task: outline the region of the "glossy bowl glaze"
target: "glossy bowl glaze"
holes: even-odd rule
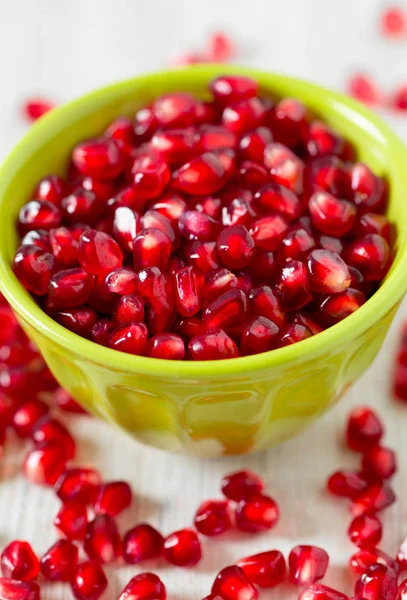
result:
[[[36,342],[57,379],[84,407],[123,429],[140,441],[171,451],[181,451],[203,456],[244,453],[264,449],[296,434],[335,403],[369,365],[379,349],[398,306],[407,289],[407,150],[394,133],[374,114],[351,99],[299,80],[238,67],[205,65],[139,77],[101,89],[53,111],[36,124],[10,155],[0,172],[0,286],[27,333]],[[37,181],[50,172],[65,174],[69,152],[78,141],[99,133],[119,114],[130,115],[160,94],[172,91],[188,91],[204,99],[209,80],[224,72],[247,74],[259,80],[263,92],[299,98],[314,112],[339,131],[355,145],[359,158],[388,180],[390,189],[389,217],[397,226],[396,256],[390,272],[381,287],[367,303],[347,319],[310,339],[291,346],[258,355],[217,362],[176,362],[133,356],[102,347],[75,335],[55,322],[43,312],[15,278],[10,265],[18,241],[14,225],[19,208],[29,197]]]

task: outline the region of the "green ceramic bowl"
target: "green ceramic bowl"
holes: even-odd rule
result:
[[[84,407],[125,430],[140,441],[171,451],[181,451],[203,456],[246,453],[269,447],[296,434],[330,407],[366,369],[378,351],[398,306],[407,288],[407,148],[377,116],[351,99],[299,80],[237,67],[205,65],[139,77],[101,89],[55,110],[36,123],[11,154],[0,171],[0,282],[2,290],[29,336],[36,342],[57,379]],[[248,74],[259,81],[264,92],[297,97],[353,143],[361,160],[366,161],[377,173],[386,177],[390,185],[389,217],[397,226],[397,243],[395,260],[385,281],[377,293],[353,315],[322,333],[298,344],[259,355],[216,362],[176,362],[133,356],[99,346],[68,331],[44,314],[14,276],[10,265],[17,243],[14,224],[19,208],[30,195],[36,182],[50,172],[65,174],[69,151],[80,140],[99,133],[116,115],[133,113],[160,94],[176,90],[188,91],[205,98],[208,80],[226,72]]]

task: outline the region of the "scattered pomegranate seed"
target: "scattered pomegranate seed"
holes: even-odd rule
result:
[[[316,583],[312,585],[301,592],[297,600],[348,600],[348,596],[325,585]],[[356,596],[355,598],[352,600],[356,600]]]
[[[58,443],[54,442],[49,443],[45,442],[30,450],[26,456],[23,467],[24,475],[32,482],[41,485],[47,485],[51,486],[55,484],[64,471],[67,458],[65,451]]]
[[[6,600],[40,600],[40,589],[37,583],[31,581],[27,582],[5,578],[0,578],[0,597]]]
[[[369,407],[361,407],[354,408],[349,414],[346,433],[346,439],[349,448],[358,452],[365,452],[377,444],[383,436],[383,427],[376,413]]]
[[[66,413],[79,414],[87,414],[85,410],[62,388],[58,388],[55,392],[53,397],[59,409]]]
[[[95,469],[77,468],[65,469],[65,471],[55,485],[55,490],[58,497],[64,502],[74,502],[84,504],[94,504],[98,493],[100,484],[102,483],[100,474]]]
[[[116,560],[122,554],[122,545],[120,536],[115,522],[113,518],[106,514],[98,514],[93,520],[88,523],[84,543],[84,550],[91,559],[104,563],[110,563]]]
[[[161,556],[163,550],[164,540],[163,536],[154,528],[150,525],[146,523],[141,523],[126,533],[123,542],[123,559],[129,564],[135,564],[142,561],[157,558]]]
[[[49,409],[48,405],[44,402],[38,399],[32,399],[34,400],[29,400],[19,407],[12,417],[12,426],[17,435],[22,438],[30,437],[31,434],[34,427],[41,418],[48,413]]]
[[[363,515],[353,519],[348,529],[348,536],[351,542],[362,548],[368,547],[369,548],[377,546],[381,539],[382,535],[382,525],[379,519],[374,515]]]
[[[78,600],[98,600],[107,588],[108,582],[106,577],[100,565],[96,562],[90,561],[82,562],[75,568],[71,582],[73,595]]]
[[[355,585],[355,594],[365,598],[385,598],[388,600],[395,600],[397,593],[397,574],[389,567],[382,564],[376,564],[369,567],[361,576]]]
[[[232,525],[230,508],[228,502],[223,500],[208,500],[210,501],[205,501],[199,506],[194,518],[194,524],[199,533],[208,536],[216,536],[221,534],[230,529]]]
[[[100,486],[94,507],[96,513],[109,515],[113,517],[119,514],[128,507],[129,507],[132,501],[132,490],[128,483],[123,481],[114,481]]]
[[[351,570],[358,574],[362,574],[371,566],[375,564],[382,564],[389,567],[398,573],[399,569],[398,563],[391,557],[379,549],[369,547],[371,548],[363,548],[350,557],[349,563]]]
[[[53,109],[56,106],[50,101],[45,99],[39,98],[33,98],[28,100],[24,103],[22,108],[23,114],[28,121],[33,122],[37,120],[42,116]]]
[[[252,583],[263,588],[273,588],[284,580],[286,572],[286,565],[284,557],[281,552],[275,550],[271,550],[254,555],[241,559],[237,562],[237,566],[241,568]]]
[[[88,520],[87,507],[83,504],[72,502],[66,502],[62,506],[54,519],[54,526],[65,536],[71,540],[83,540],[85,537],[87,528]]]
[[[166,589],[163,583],[157,575],[146,572],[133,577],[123,590],[118,600],[166,600]]]
[[[364,104],[371,105],[376,105],[380,103],[382,96],[380,91],[373,79],[366,74],[360,73],[352,76],[347,83],[347,90],[348,94]]]
[[[255,533],[270,529],[275,526],[279,518],[279,510],[275,501],[270,497],[260,494],[255,495],[251,495],[248,499],[240,501],[236,508],[235,516],[236,520],[236,526],[239,530],[251,533]]]
[[[326,571],[329,563],[329,556],[324,550],[315,546],[297,546],[290,552],[288,560],[290,580],[297,585],[311,585],[324,577]]]
[[[13,541],[4,549],[1,555],[1,570],[4,577],[25,581],[28,581],[36,579],[39,573],[40,567],[40,563],[38,558],[28,542],[24,541]]]
[[[238,502],[242,500],[246,500],[261,493],[264,487],[264,483],[260,477],[251,471],[246,470],[242,470],[224,476],[221,483],[221,489],[223,494],[229,499]]]
[[[41,559],[40,566],[42,575],[48,580],[53,581],[71,581],[75,568],[78,562],[78,554],[79,554],[77,546],[70,541],[62,539],[57,542],[50,548],[48,550]]]
[[[362,464],[363,470],[369,477],[376,478],[380,480],[390,478],[395,473],[397,468],[396,463],[396,459],[394,451],[388,448],[378,445],[368,450],[364,455]]]
[[[396,6],[391,6],[386,8],[380,17],[380,28],[383,35],[390,38],[400,39],[407,36],[407,12],[401,8]]]
[[[396,498],[394,491],[384,482],[382,483],[374,484],[356,498],[351,505],[351,511],[354,516],[359,516],[371,513],[380,512],[395,502]]]
[[[249,578],[248,578],[243,569],[238,566],[228,566],[220,571],[217,576],[212,587],[212,594],[225,600],[258,600],[258,592]]]
[[[407,85],[403,84],[396,90],[394,94],[390,100],[390,104],[391,108],[395,109],[395,110],[404,112],[407,111]],[[406,22],[407,20],[407,13],[406,15]]]
[[[76,445],[75,441],[69,432],[62,423],[46,415],[37,421],[31,432],[31,437],[35,444],[56,444],[64,451],[66,460],[73,458],[76,452]]]
[[[191,529],[182,529],[171,534],[164,540],[163,553],[164,558],[170,563],[180,567],[192,566],[196,564],[200,561],[202,553],[199,539],[196,533]]]
[[[337,496],[354,499],[367,490],[369,486],[369,482],[363,474],[359,472],[350,470],[348,471],[337,471],[330,476],[327,483],[327,487],[330,493]]]
[[[226,62],[230,60],[234,56],[236,51],[235,46],[232,39],[226,33],[218,31],[211,34],[208,41],[208,47],[207,51],[208,61],[213,62]]]

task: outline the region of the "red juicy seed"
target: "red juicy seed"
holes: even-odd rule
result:
[[[127,322],[129,323],[124,323],[115,328],[110,334],[109,340],[109,344],[111,348],[119,351],[137,355],[143,355],[146,349],[148,337],[148,330],[146,325],[141,322]]]
[[[307,125],[306,121],[307,115],[307,108],[300,102],[291,98],[284,98],[275,106],[270,115],[271,121],[270,125],[276,140],[290,147],[294,147],[301,143],[307,130]]]
[[[398,573],[399,567],[396,561],[391,557],[377,548],[365,548],[360,550],[352,556],[350,557],[349,564],[351,570],[357,574],[365,573],[367,569],[373,565],[378,564],[385,565]]]
[[[77,334],[87,338],[90,337],[92,329],[98,318],[96,312],[89,307],[83,306],[84,307],[79,307],[57,312],[54,316],[55,320],[68,329]]]
[[[83,269],[89,273],[99,276],[104,276],[109,272],[114,269],[122,266],[123,257],[120,249],[118,245],[112,237],[102,232],[93,230],[90,230],[83,233],[79,239],[78,248],[78,259]]]
[[[395,600],[396,598],[398,588],[397,583],[397,575],[391,568],[379,564],[370,566],[355,584],[355,594],[360,596],[368,600]]]
[[[191,355],[194,360],[220,360],[238,357],[238,349],[234,341],[221,329],[214,329],[205,333],[196,335],[189,340],[188,349]]]
[[[182,236],[189,240],[210,241],[215,240],[219,232],[219,223],[204,213],[195,210],[193,211],[187,211],[182,214],[178,222],[179,230]]]
[[[233,183],[240,187],[245,188],[254,193],[261,186],[265,185],[270,182],[270,176],[265,167],[255,162],[249,161],[244,161],[239,165],[239,170],[233,181]]]
[[[37,120],[55,107],[55,104],[46,99],[38,98],[35,98],[28,100],[23,104],[22,109],[23,114],[28,121],[33,122]]]
[[[281,241],[287,232],[288,228],[288,223],[285,218],[277,214],[270,214],[255,221],[252,225],[250,232],[253,238],[256,247],[269,251],[275,251],[279,246]]]
[[[336,155],[340,156],[343,153],[345,144],[344,139],[330,128],[324,123],[320,121],[314,121],[309,127],[307,135],[307,143],[306,143],[308,154],[313,157],[325,155]]]
[[[74,502],[82,504],[94,504],[101,482],[101,476],[96,470],[83,468],[71,468],[66,470],[56,484],[55,489],[57,496],[64,502]]]
[[[54,257],[49,253],[35,246],[30,245],[22,246],[18,249],[13,261],[13,269],[16,276],[27,290],[32,292],[37,295],[44,295],[47,291],[49,282],[51,278],[54,266]]]
[[[224,268],[218,269],[206,274],[201,293],[202,300],[206,303],[210,302],[227,291],[236,287],[237,285],[237,278],[232,272]]]
[[[15,317],[9,306],[0,306],[0,341],[2,344],[11,342],[9,340],[14,340],[19,330],[19,326]]]
[[[278,265],[274,252],[259,252],[255,254],[255,259],[251,261],[249,269],[251,278],[257,283],[274,282]],[[250,286],[246,293],[249,293],[252,286]]]
[[[82,173],[87,176],[95,177],[97,179],[113,179],[119,175],[123,170],[125,165],[125,159],[117,143],[111,139],[96,139],[79,143],[72,151],[72,160],[75,167]]]
[[[348,600],[348,596],[340,592],[322,584],[314,584],[302,591],[299,596],[297,600]],[[354,598],[351,600],[362,600],[360,599]]]
[[[108,127],[105,132],[105,136],[113,139],[118,142],[122,142],[129,145],[135,145],[136,142],[134,132],[133,124],[131,120],[127,117],[123,116],[119,116]]]
[[[190,94],[181,92],[175,92],[169,94],[163,95],[157,98],[154,102],[152,107],[152,111],[160,127],[166,128],[183,127],[187,127],[193,124],[195,116],[196,99]]]
[[[207,306],[203,314],[203,321],[207,331],[219,328],[225,329],[237,323],[241,322],[247,311],[247,299],[244,293],[238,289],[232,289],[218,297]]]
[[[225,600],[258,600],[258,592],[249,578],[248,578],[243,569],[238,566],[230,566],[221,570],[218,574],[212,586],[212,594]]]
[[[91,559],[104,563],[111,563],[121,556],[122,550],[121,539],[115,522],[111,516],[104,514],[99,514],[92,521],[88,523],[87,530],[84,542],[84,550]]]
[[[376,105],[380,103],[382,98],[382,94],[373,79],[365,73],[358,73],[352,76],[351,76],[347,84],[347,93],[359,101],[368,105]]]
[[[127,532],[124,537],[123,544],[123,557],[126,563],[131,564],[135,564],[142,561],[157,558],[161,556],[164,542],[163,536],[154,528],[150,525],[145,523],[141,523]]]
[[[143,573],[133,577],[121,593],[118,600],[166,600],[166,588],[158,576],[152,573]]]
[[[303,325],[309,329],[314,336],[324,330],[316,321],[312,319],[305,313],[297,312],[294,316],[293,323]]]
[[[354,516],[359,516],[371,513],[379,512],[394,503],[396,499],[394,492],[385,482],[373,485],[367,489],[367,491],[363,493],[354,500],[351,506],[351,511]]]
[[[284,557],[281,552],[275,550],[271,550],[247,557],[241,559],[237,562],[237,566],[241,568],[252,583],[263,588],[272,588],[279,584],[284,580],[286,572],[286,566]]]
[[[94,192],[89,191],[78,188],[62,200],[61,205],[65,221],[70,224],[74,224],[79,222],[92,223],[97,222],[100,216],[102,207]]]
[[[81,235],[86,231],[90,229],[91,228],[87,225],[83,223],[78,223],[74,224],[69,228],[72,234],[75,241],[78,242]]]
[[[194,524],[199,533],[208,536],[216,536],[221,534],[230,529],[232,525],[229,503],[223,500],[208,500],[210,501],[205,501],[199,506],[194,518]]]
[[[407,86],[404,84],[398,88],[392,98],[390,102],[393,109],[404,112],[407,111]]]
[[[345,200],[340,200],[328,193],[321,191],[313,193],[309,201],[309,209],[311,216],[313,225],[320,231],[325,234],[339,237],[343,236],[351,230],[356,220],[356,208],[352,203]]]
[[[212,102],[205,102],[197,101],[195,107],[195,114],[196,124],[218,123],[220,116],[220,111],[219,107]]]
[[[387,7],[384,11],[380,18],[380,26],[382,34],[387,37],[394,38],[404,38],[407,34],[407,14],[402,8],[396,7]]]
[[[245,327],[242,334],[240,344],[241,355],[250,355],[268,351],[273,349],[276,346],[279,329],[275,323],[264,317],[253,317]]]
[[[389,261],[389,257],[390,253],[388,244],[384,238],[377,234],[368,234],[363,237],[359,238],[352,242],[345,248],[344,257],[348,264],[357,268],[363,275],[367,281],[377,281],[382,279]]]
[[[61,227],[56,229],[51,229],[49,233],[49,243],[56,262],[61,268],[70,268],[75,266],[78,264],[77,253],[77,243],[72,234],[66,227]]]
[[[176,272],[173,277],[175,301],[177,309],[181,315],[188,317],[192,316],[200,310],[201,306],[201,299],[200,297],[203,280],[202,275],[196,267],[185,267]]]
[[[259,98],[254,97],[232,105],[225,108],[222,115],[222,123],[226,128],[235,133],[241,134],[254,129],[261,125],[265,115],[265,109],[263,104]]]
[[[393,393],[395,397],[403,402],[407,402],[407,368],[402,365],[397,365],[394,375],[393,386]]]
[[[224,127],[217,125],[213,125],[203,124],[199,129],[199,147],[201,152],[210,151],[223,148],[235,148],[237,144],[237,136],[231,131]]]
[[[263,161],[264,149],[267,144],[272,142],[272,135],[269,129],[264,127],[260,127],[246,134],[240,139],[239,146],[240,155],[242,159],[260,163]]]
[[[171,360],[183,360],[185,357],[185,345],[183,339],[178,335],[171,333],[161,333],[152,337],[149,341],[146,355],[152,358],[155,358]]]
[[[341,257],[337,254],[329,250],[313,250],[309,255],[307,262],[308,279],[310,287],[313,291],[325,293],[338,293],[343,291],[349,287],[351,278],[348,267]]]
[[[254,284],[252,279],[248,271],[240,271],[237,276],[237,288],[247,295],[253,287]]]
[[[243,225],[235,225],[230,227],[225,227],[220,234],[217,241],[217,245],[218,253],[222,261],[227,267],[235,269],[243,268],[249,264],[253,257],[254,253],[254,247],[255,243],[252,236]]]
[[[189,341],[193,337],[197,335],[201,335],[205,333],[205,330],[202,321],[197,317],[190,317],[177,320],[174,326],[174,330],[186,341]]]
[[[48,550],[42,558],[40,565],[42,574],[47,580],[54,581],[71,581],[75,568],[78,562],[78,554],[79,554],[77,546],[68,540],[59,540],[50,548]]]
[[[5,578],[0,578],[0,597],[4,598],[4,600],[40,600],[40,589],[37,583],[33,582],[26,582]]]
[[[329,557],[325,550],[315,546],[308,546],[305,545],[296,547],[290,552],[288,560],[290,580],[296,585],[307,586],[311,585],[324,577],[326,571],[329,563]]]
[[[364,236],[367,234],[377,234],[384,238],[390,244],[391,229],[390,224],[386,216],[374,213],[365,213],[358,218],[353,229],[353,234],[358,237]]]
[[[226,206],[222,207],[222,222],[224,226],[243,225],[241,226],[249,227],[257,215],[249,201],[239,197],[234,199]]]
[[[124,206],[115,208],[113,223],[113,235],[119,245],[124,252],[128,252],[133,250],[133,241],[137,234],[139,229],[139,218],[137,213],[130,208]]]
[[[44,443],[29,451],[24,462],[23,469],[24,475],[32,482],[41,485],[54,485],[64,470],[67,458],[64,449],[56,443]]]
[[[72,576],[71,584],[74,597],[78,600],[98,600],[102,596],[108,585],[108,581],[101,567],[97,562],[91,561],[87,561],[80,564],[76,567]]]
[[[303,180],[304,164],[290,149],[283,145],[278,143],[272,143],[266,145],[264,152],[264,163],[266,167],[270,171],[273,181],[280,184],[298,194],[302,192],[303,188]]]
[[[21,239],[20,246],[25,246],[27,245],[32,246],[36,246],[47,252],[51,251],[50,239],[49,238],[50,232],[40,229],[38,230],[32,230],[25,234],[25,236]]]
[[[321,303],[320,312],[322,319],[327,325],[332,325],[344,319],[361,307],[366,301],[366,297],[361,291],[350,288],[341,293],[329,296]]]
[[[1,555],[1,570],[4,577],[26,581],[35,580],[38,574],[39,574],[40,566],[39,560],[28,542],[24,541],[13,541],[4,549]]]
[[[4,365],[11,368],[18,367],[27,366],[37,361],[39,357],[37,350],[31,345],[24,343],[20,343],[12,341],[11,344],[5,344],[0,346],[0,362],[4,363]]]
[[[306,305],[312,299],[307,272],[305,265],[299,261],[287,261],[284,265],[280,273],[277,287],[282,300],[282,303],[287,310],[296,310]]]
[[[108,274],[105,279],[105,285],[109,292],[120,295],[131,294],[137,291],[137,284],[138,280],[136,274],[132,269],[124,267],[116,268]]]
[[[403,540],[403,541],[398,549],[396,559],[399,566],[400,570],[404,571],[407,570],[407,538]]]
[[[322,235],[318,235],[316,241],[317,247],[335,252],[338,254],[342,254],[344,247],[342,241],[338,238],[330,236]]]
[[[155,211],[159,213],[168,219],[173,223],[177,222],[178,220],[185,211],[187,209],[187,205],[183,198],[177,194],[173,193],[167,193],[160,197],[160,199],[156,201],[152,204],[150,208]]]
[[[201,155],[184,164],[179,170],[173,173],[173,184],[176,188],[189,194],[201,195],[205,195],[214,193],[221,189],[225,182],[224,180],[225,170],[219,158],[213,153],[206,152]]]
[[[236,51],[235,46],[232,39],[225,33],[219,32],[215,32],[209,37],[207,55],[208,53],[208,60],[211,62],[226,62],[234,56]]]
[[[83,270],[79,268],[60,271],[51,278],[48,289],[48,297],[54,306],[60,308],[69,308],[79,306],[87,301],[93,288],[93,277]]]
[[[85,190],[91,192],[95,194],[97,200],[102,204],[114,196],[115,189],[114,185],[111,181],[105,180],[104,181],[90,177],[83,177],[80,181],[80,186]]]
[[[85,538],[88,522],[87,507],[83,504],[72,502],[66,502],[60,509],[53,521],[54,526],[66,537],[71,540],[82,540]]]
[[[203,273],[207,273],[220,267],[220,259],[217,253],[217,246],[216,242],[207,242],[203,243],[199,242],[194,242],[190,248],[189,252],[188,261],[198,268]]]
[[[141,199],[151,199],[159,197],[169,182],[171,176],[170,171],[167,165],[162,159],[150,156],[146,156],[135,160],[131,169],[131,181],[136,197],[139,203]],[[139,209],[141,205],[133,207]]]
[[[134,132],[137,138],[137,141],[140,142],[149,139],[157,128],[158,124],[154,115],[151,108],[142,108],[135,114]]]
[[[32,197],[37,200],[46,201],[59,206],[62,198],[66,196],[69,188],[68,184],[60,177],[56,175],[50,175],[40,180],[33,193]]]
[[[369,476],[379,479],[386,479],[391,477],[395,473],[397,469],[395,452],[388,448],[378,445],[367,450],[363,457],[362,466],[364,472]]]
[[[354,499],[367,490],[369,486],[369,482],[363,474],[356,471],[337,471],[330,476],[327,482],[327,488],[330,493],[337,496]]]
[[[64,425],[55,419],[45,416],[41,420],[36,423],[31,433],[31,437],[35,444],[50,443],[55,443],[63,449],[67,460],[73,458],[76,452],[76,444],[74,439]]]
[[[346,438],[348,447],[358,452],[365,452],[370,448],[378,444],[384,433],[382,424],[374,411],[369,407],[362,406],[354,409],[349,414],[346,432]]]
[[[114,481],[100,486],[94,507],[97,514],[106,514],[113,517],[119,514],[128,507],[129,507],[132,501],[132,490],[128,483],[123,481]]]
[[[178,243],[174,229],[171,221],[158,212],[153,210],[149,210],[145,212],[140,221],[140,225],[142,229],[157,229],[164,233],[170,240],[174,247]]]
[[[113,324],[110,320],[106,318],[107,319],[102,319],[98,321],[93,325],[91,333],[92,340],[97,343],[107,347],[109,344],[110,334],[113,328]]]
[[[385,188],[384,181],[370,170],[368,166],[363,163],[357,163],[352,166],[350,175],[351,179],[351,190],[353,194],[353,200],[358,207],[360,212],[367,212],[376,211],[383,209],[385,201]]]
[[[139,297],[135,294],[129,294],[121,297],[117,303],[114,315],[114,321],[121,324],[122,323],[139,322],[143,321],[144,317],[144,307],[143,303]]]
[[[250,291],[249,296],[250,307],[251,311],[260,316],[264,316],[274,322],[280,328],[285,324],[286,318],[281,306],[280,300],[274,291],[269,286],[261,286],[263,287],[254,288]]]
[[[225,106],[249,99],[257,95],[258,87],[258,83],[254,80],[247,77],[229,75],[231,76],[221,76],[214,79],[209,83],[209,89],[213,94],[216,102],[224,106]]]
[[[277,522],[279,518],[279,510],[275,501],[270,497],[260,494],[252,495],[247,499],[240,501],[236,508],[235,516],[236,520],[236,526],[239,530],[251,533],[255,533],[271,529]]]
[[[294,322],[283,330],[278,343],[278,347],[283,347],[300,342],[312,336],[313,334],[310,328],[300,323],[296,323]]]
[[[282,263],[292,261],[290,260],[298,261],[305,260],[311,250],[315,249],[315,240],[305,229],[299,228],[287,234],[282,240],[278,251],[280,259]]]
[[[164,131],[160,130],[154,134],[151,140],[152,149],[156,151],[161,158],[169,165],[175,165],[184,163],[191,155],[197,140],[195,130],[191,128],[192,129],[177,129]]]
[[[360,547],[364,548],[369,547],[367,548],[375,547],[380,542],[382,535],[382,525],[379,519],[373,515],[364,515],[355,518],[348,527],[348,536],[351,542]]]
[[[254,199],[262,208],[268,211],[275,212],[280,214],[290,221],[300,217],[300,202],[297,196],[291,191],[285,187],[276,183],[270,183],[263,187],[255,194]]]
[[[32,399],[34,400],[29,400],[19,407],[12,417],[12,426],[17,435],[22,438],[30,437],[33,428],[39,420],[42,417],[49,412],[49,408],[46,403],[38,399]]]
[[[182,529],[171,534],[164,540],[163,553],[164,558],[170,563],[180,567],[193,566],[199,562],[202,554],[199,539],[195,531],[188,529]]]

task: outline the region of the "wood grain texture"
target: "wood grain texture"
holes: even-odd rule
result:
[[[242,63],[301,76],[340,90],[349,73],[359,68],[373,73],[389,91],[404,79],[407,45],[386,42],[378,38],[376,18],[382,4],[381,0],[343,0],[340,4],[321,0],[275,2],[255,0],[246,3],[218,0],[182,2],[178,0],[72,0],[63,3],[50,0],[0,0],[0,159],[4,156],[27,129],[17,110],[24,97],[39,93],[63,102],[100,85],[165,66],[181,50],[198,48],[207,33],[218,27],[230,31],[239,42]],[[219,483],[223,473],[246,466],[264,474],[268,491],[280,502],[282,515],[279,525],[268,534],[257,536],[231,535],[204,543],[204,558],[198,569],[187,570],[151,565],[108,569],[111,583],[105,600],[115,600],[125,583],[140,570],[155,569],[165,581],[171,600],[201,599],[208,593],[216,571],[243,555],[275,547],[287,552],[298,543],[315,543],[327,549],[332,557],[326,583],[350,593],[353,584],[345,565],[353,549],[345,536],[350,517],[346,504],[330,499],[323,490],[327,475],[339,466],[355,467],[359,458],[341,447],[341,434],[346,413],[352,405],[368,402],[377,407],[387,424],[386,442],[398,451],[400,462],[407,457],[407,440],[404,431],[407,421],[407,409],[392,401],[388,392],[394,351],[397,344],[397,325],[407,312],[406,302],[374,364],[334,409],[301,436],[266,453],[244,458],[203,461],[170,455],[138,445],[106,424],[79,418],[68,419],[78,436],[80,450],[79,461],[101,468],[106,478],[130,480],[137,496],[134,506],[120,521],[123,529],[146,519],[166,533],[189,524],[200,500],[219,496]],[[14,447],[0,466],[0,548],[13,538],[30,540],[40,555],[56,539],[50,523],[59,506],[52,492],[31,486],[18,474],[25,449]],[[385,537],[381,547],[393,554],[407,528],[407,481],[401,472],[394,480],[399,502],[384,514]],[[43,587],[45,600],[71,599],[69,588],[62,586]],[[275,592],[264,594],[264,598],[295,599],[299,593],[287,586]],[[407,118],[384,115],[407,141]]]

